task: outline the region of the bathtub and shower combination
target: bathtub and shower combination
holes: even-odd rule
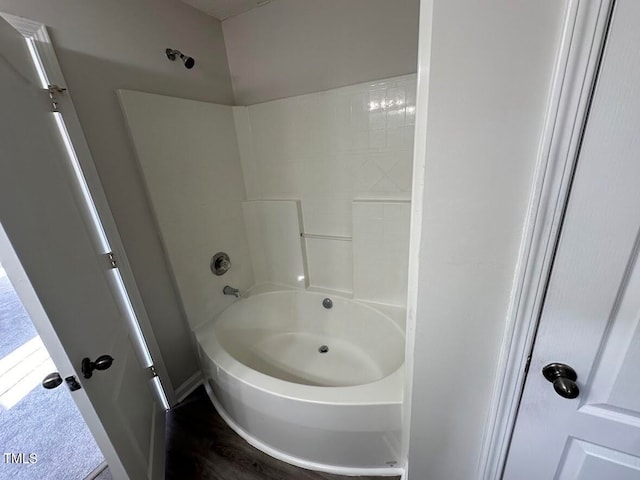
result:
[[[279,459],[306,468],[349,475],[396,475],[402,472],[398,465],[400,439],[404,351],[404,334],[397,321],[366,304],[344,298],[297,290],[282,290],[253,294],[234,303],[216,318],[198,327],[195,332],[207,393],[225,421],[250,444]]]

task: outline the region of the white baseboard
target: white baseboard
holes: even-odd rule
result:
[[[165,436],[166,412],[162,406],[159,406],[153,417],[150,439],[148,470],[147,474],[148,478],[153,480],[165,478],[165,461],[166,457]]]
[[[104,461],[98,465],[95,469],[86,476],[84,480],[93,480],[105,470],[108,466],[106,461]]]
[[[195,373],[179,386],[176,388],[175,393],[177,403],[181,402],[198,387],[204,382],[204,378],[201,371],[199,370]]]

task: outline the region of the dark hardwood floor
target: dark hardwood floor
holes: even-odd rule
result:
[[[168,412],[166,437],[167,449],[166,478],[170,480],[347,480],[374,480],[379,479],[396,480],[400,477],[350,477],[316,472],[293,466],[270,457],[250,445],[229,428],[216,411],[202,386],[201,386],[179,405]]]

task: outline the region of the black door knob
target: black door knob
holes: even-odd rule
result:
[[[559,363],[551,363],[542,368],[542,373],[547,380],[552,383],[555,391],[561,396],[565,398],[572,399],[578,397],[579,393],[579,389],[576,383],[577,378],[577,374],[573,368],[565,364]]]
[[[112,364],[114,360],[110,355],[102,355],[96,359],[95,362],[90,361],[90,359],[86,357],[82,360],[81,370],[83,374],[84,378],[91,378],[94,370],[105,370],[109,368]]]
[[[107,355],[103,355],[99,357],[98,357],[94,363],[95,369],[98,370],[105,370],[109,368],[112,364],[114,359],[111,356]]]
[[[42,386],[46,389],[53,389],[59,386],[63,382],[62,378],[58,372],[54,372],[49,374],[44,378],[42,382]]]

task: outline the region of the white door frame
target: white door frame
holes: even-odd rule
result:
[[[557,245],[571,182],[578,155],[603,49],[611,13],[615,0],[568,0],[562,36],[554,71],[552,88],[549,96],[547,114],[539,148],[532,191],[515,274],[501,348],[496,379],[478,467],[479,478],[486,480],[500,480],[505,463],[540,314]]]
[[[170,379],[139,291],[119,233],[103,189],[79,120],[69,94],[60,95],[58,102],[65,103],[64,120],[69,137],[75,151],[100,220],[118,264],[118,269],[126,289],[126,293],[153,361],[154,366],[169,404],[173,407],[177,402],[175,389]],[[43,86],[50,84],[65,88],[67,84],[62,73],[54,48],[45,25],[28,19],[0,12],[0,16],[11,25],[30,42],[30,47],[34,49],[42,70],[48,78],[40,78]]]

